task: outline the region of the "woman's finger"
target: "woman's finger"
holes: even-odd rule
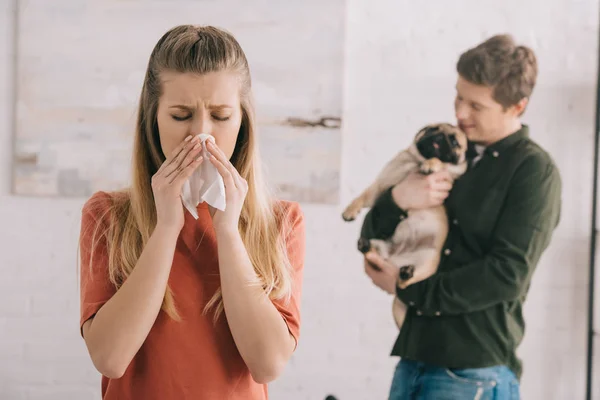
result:
[[[242,188],[246,186],[246,181],[239,173],[235,167],[230,161],[226,166],[232,175],[234,179],[235,183],[238,188]]]
[[[175,161],[173,164],[172,170],[170,173],[165,172],[167,180],[171,183],[173,183],[189,165],[199,158],[201,149],[198,144],[190,150],[187,154],[181,161],[177,167],[174,167]]]
[[[175,159],[172,160],[170,164],[166,166],[164,172],[163,171],[164,176],[172,180],[178,174],[187,166],[191,160],[199,155],[201,151],[201,143],[197,141],[191,141],[189,145],[180,152]],[[186,164],[186,159],[188,161]]]
[[[233,178],[236,187],[244,187],[245,181],[241,176],[235,167],[227,158],[220,148],[213,143],[209,142],[207,148],[210,153],[214,155],[217,159],[229,172]]]
[[[224,165],[229,161],[225,155],[222,151],[215,143],[211,141],[207,141],[206,143],[207,149],[209,152],[211,154],[220,162]]]
[[[210,154],[209,157],[210,162],[216,167],[219,173],[222,177],[226,188],[228,187],[235,190],[236,186],[235,181],[230,171],[224,166],[222,162],[217,159],[214,155]]]
[[[227,168],[230,173],[234,179],[236,184],[241,183],[241,177],[238,172],[228,159],[222,150],[213,142],[209,142],[207,148],[211,154],[213,154],[220,163],[226,168]]]
[[[205,157],[201,156],[191,160],[191,162],[184,167],[178,175],[176,175],[171,184],[184,186],[182,185],[202,163]]]
[[[162,163],[160,168],[159,168],[158,172],[164,171],[165,167],[169,165],[173,159],[175,159],[184,149],[190,142],[193,138],[190,134],[170,153],[172,154],[167,155],[164,162]]]

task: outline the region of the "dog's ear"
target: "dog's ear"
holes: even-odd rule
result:
[[[455,134],[456,139],[460,145],[461,149],[466,149],[468,144],[468,140],[465,132],[460,129],[460,127],[452,125],[449,124],[449,128],[453,134]]]
[[[431,125],[427,125],[417,132],[417,133],[414,138],[414,141],[415,143],[419,141],[427,131],[427,130],[431,128]]]

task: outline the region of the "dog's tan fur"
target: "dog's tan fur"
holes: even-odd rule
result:
[[[411,145],[388,162],[372,184],[355,199],[351,202],[342,215],[346,221],[354,220],[364,207],[370,208],[382,192],[405,179],[410,173],[418,171],[427,174],[445,169],[449,171],[454,181],[467,170],[466,154],[467,146],[467,137],[458,127],[445,123],[426,126],[417,133]],[[427,278],[437,271],[442,249],[448,233],[448,219],[445,207],[441,205],[436,207],[408,211],[408,217],[398,224],[392,238],[388,241],[371,239],[371,251],[375,251],[394,265],[400,267],[414,265],[414,275],[406,281],[398,280],[398,286],[403,288]],[[436,158],[426,159],[418,152],[416,144],[429,127],[436,127],[448,134],[455,133],[459,147],[455,150],[459,160],[458,164],[444,163]],[[399,329],[402,325],[408,308],[394,295],[393,315]]]

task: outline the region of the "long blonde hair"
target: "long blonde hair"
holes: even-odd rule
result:
[[[134,143],[131,187],[113,195],[111,205],[107,211],[108,223],[102,230],[99,223],[93,236],[90,257],[94,253],[93,248],[100,239],[105,239],[108,245],[108,269],[110,280],[118,289],[133,270],[156,225],[156,210],[151,183],[151,179],[165,159],[160,144],[157,122],[158,101],[161,94],[160,72],[165,71],[202,74],[218,71],[232,71],[239,75],[242,118],[241,126],[231,161],[241,175],[248,183],[249,188],[239,221],[239,230],[260,284],[270,298],[289,298],[292,289],[291,268],[282,231],[283,213],[263,179],[260,166],[249,66],[245,55],[236,39],[226,31],[210,26],[183,25],[172,28],[161,37],[151,53],[140,98]],[[180,320],[171,288],[167,288],[161,308],[173,319]],[[220,288],[205,307],[204,313],[213,308],[215,322],[224,309]],[[104,215],[97,220],[105,220]]]

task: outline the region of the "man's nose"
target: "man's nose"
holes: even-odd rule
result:
[[[468,113],[467,109],[463,106],[462,105],[458,105],[455,109],[455,115],[457,120],[462,121],[466,120],[468,117]]]

